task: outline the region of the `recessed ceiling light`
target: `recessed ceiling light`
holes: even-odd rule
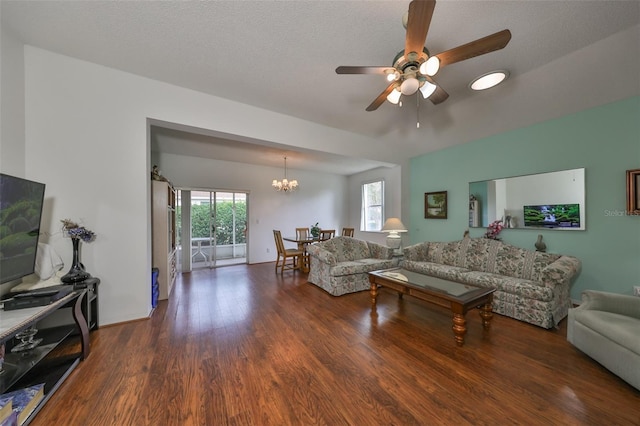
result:
[[[509,75],[509,71],[500,70],[498,71],[493,71],[480,76],[475,79],[470,83],[469,87],[473,90],[477,91],[484,90],[491,88],[499,84],[505,80]]]

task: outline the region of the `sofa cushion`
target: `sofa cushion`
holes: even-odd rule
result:
[[[531,279],[533,271],[534,260],[536,256],[536,251],[526,250],[510,245],[504,244],[497,251],[492,263],[487,270],[497,274],[516,278],[527,279]]]
[[[487,271],[488,266],[491,262],[490,258],[494,260],[498,245],[502,245],[498,241],[484,238],[478,238],[474,239],[468,238],[464,238],[460,243],[455,266],[477,271]]]
[[[544,268],[558,259],[560,255],[531,251],[504,243],[498,240],[483,238],[464,238],[460,243],[455,265],[461,267],[476,271],[481,271],[530,280],[539,280],[541,272]]]
[[[359,259],[357,260],[340,262],[330,270],[330,275],[335,277],[348,275],[365,273],[377,270],[391,268],[395,266],[393,260],[367,259]]]
[[[457,280],[459,274],[469,272],[468,269],[445,265],[433,262],[413,261],[404,260],[402,263],[402,267],[406,269],[427,275],[435,276],[441,278],[453,280]]]
[[[331,268],[329,272],[331,276],[342,276],[363,273],[368,272],[368,266],[364,263],[356,261],[345,261],[341,262],[338,262],[335,266]]]
[[[428,245],[427,256],[426,261],[433,262],[453,266],[455,267],[459,251],[460,241],[456,241],[452,242],[430,242]]]
[[[356,262],[364,264],[370,268],[366,272],[383,269],[387,269],[392,268],[396,266],[394,259],[386,259],[386,260],[374,258],[366,258],[364,259],[360,259],[356,260]]]
[[[594,310],[585,310],[573,309],[575,321],[608,338],[617,344],[630,350],[639,355],[640,355],[640,339],[638,339],[638,330],[640,330],[640,320],[632,317],[609,312]]]
[[[369,247],[366,241],[350,238],[333,238],[317,244],[325,249],[334,253],[336,257],[337,262],[351,261],[363,258],[367,258],[371,256]]]
[[[503,292],[523,296],[529,299],[538,300],[547,302],[552,300],[554,296],[552,288],[546,287],[537,282],[529,280],[496,274],[477,271],[469,271],[458,276],[461,281],[467,284],[475,285],[485,287],[493,287]]]

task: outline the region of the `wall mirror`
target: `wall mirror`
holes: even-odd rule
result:
[[[503,219],[504,227],[522,229],[577,230],[585,230],[585,214],[586,210],[585,199],[585,168],[575,169],[474,182],[469,183],[469,227],[486,227],[495,220]]]

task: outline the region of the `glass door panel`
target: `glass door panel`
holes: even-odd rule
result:
[[[191,191],[191,257],[192,269],[211,268],[222,265],[246,263],[246,193],[215,191]]]

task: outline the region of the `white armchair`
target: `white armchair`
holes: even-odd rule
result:
[[[567,328],[567,340],[583,352],[634,387],[640,390],[640,297],[591,290],[587,290],[582,293],[583,302],[579,307],[569,310]]]

